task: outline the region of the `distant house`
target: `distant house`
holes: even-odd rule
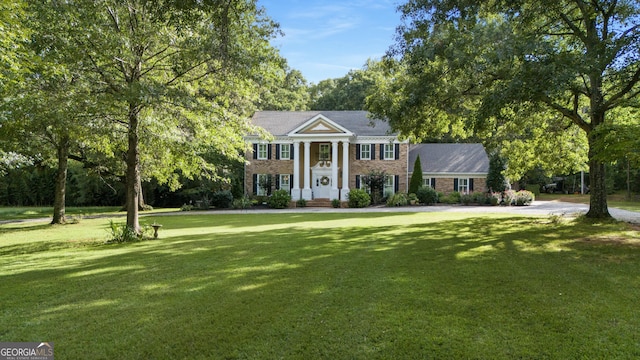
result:
[[[269,195],[273,190],[280,189],[290,191],[293,200],[304,199],[338,199],[346,201],[350,189],[365,187],[360,178],[372,171],[383,171],[387,174],[385,193],[406,192],[416,156],[420,154],[424,178],[439,191],[445,192],[458,191],[464,192],[483,191],[488,170],[488,159],[483,147],[478,144],[427,144],[411,145],[406,141],[399,140],[398,134],[391,131],[386,122],[370,119],[366,111],[313,111],[293,112],[264,111],[255,113],[251,122],[272,135],[271,141],[265,141],[255,134],[245,136],[245,140],[251,144],[251,149],[245,154],[247,161],[245,169],[245,192],[249,195]]]

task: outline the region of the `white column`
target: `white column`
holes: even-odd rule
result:
[[[332,155],[331,168],[332,172],[331,189],[330,197],[333,201],[333,199],[339,199],[340,195],[340,192],[338,188],[338,141],[331,141]]]
[[[300,187],[300,141],[295,141],[292,146],[293,146],[293,161],[294,165],[293,174],[293,187],[291,192],[292,200],[296,201],[301,198]]]
[[[342,141],[343,148],[343,152],[342,173],[342,188],[340,192],[340,201],[346,201],[349,193],[349,145],[350,145],[349,141]]]
[[[311,145],[309,141],[304,141],[304,164],[303,168],[304,180],[304,187],[302,191],[302,198],[306,200],[312,200],[312,191],[310,185],[311,181],[310,176],[310,145]]]

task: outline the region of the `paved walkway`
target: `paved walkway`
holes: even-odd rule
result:
[[[299,208],[275,210],[271,209],[231,210],[178,212],[145,214],[141,212],[141,216],[174,216],[197,215],[238,214],[261,213],[322,213],[341,212],[345,213],[360,212],[452,212],[475,213],[507,213],[523,215],[546,216],[556,215],[565,216],[577,215],[588,211],[588,205],[554,201],[535,201],[531,206],[520,206],[504,207],[445,205],[400,207],[372,207],[360,209],[347,208],[343,209],[325,208]],[[640,225],[640,213],[613,208],[609,208],[611,215],[618,220]],[[0,221],[0,224],[23,222],[41,222],[50,221],[52,218],[39,218],[41,219],[11,220]],[[100,215],[96,216],[86,216],[83,218],[112,218],[117,216],[111,215]]]

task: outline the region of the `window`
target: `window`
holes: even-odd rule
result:
[[[289,144],[282,144],[278,147],[280,147],[280,150],[279,159],[284,160],[289,160],[291,157],[291,145]]]
[[[330,161],[331,159],[331,151],[330,144],[319,144],[319,160],[322,161]]]
[[[385,179],[384,189],[383,193],[385,197],[387,197],[394,194],[395,192],[395,176],[391,175],[387,175]]]
[[[360,159],[363,160],[371,160],[371,144],[361,144],[360,147]]]
[[[256,174],[256,184],[254,184],[254,188],[256,189],[256,195],[259,196],[264,196],[269,195],[271,186],[271,176],[268,174]]]
[[[436,179],[434,178],[423,178],[423,185],[427,187],[435,188]]]
[[[290,189],[290,177],[292,177],[288,174],[280,174],[279,177],[279,189],[285,190],[289,191]]]
[[[257,147],[257,159],[260,160],[264,160],[268,159],[268,148],[269,144],[258,144]]]
[[[356,188],[364,190],[368,193],[370,194],[371,192],[371,190],[368,184],[363,180],[365,180],[367,175],[356,175]]]
[[[395,160],[395,148],[394,144],[390,143],[386,143],[388,144],[384,144],[384,160]]]
[[[457,191],[462,194],[466,194],[469,193],[470,188],[469,187],[469,179],[467,178],[459,178],[458,181]]]

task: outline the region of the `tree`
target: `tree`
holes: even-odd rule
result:
[[[507,189],[508,183],[504,175],[504,171],[506,170],[506,165],[500,154],[495,153],[490,156],[489,163],[489,171],[487,175],[486,182],[487,187],[491,192],[495,192],[502,193]]]
[[[125,142],[127,227],[139,233],[138,210],[142,171],[165,181],[175,180],[174,169],[179,168],[185,177],[204,170],[214,175],[213,167],[200,156],[212,147],[230,157],[239,157],[239,148],[245,147],[240,135],[250,128],[246,120],[255,100],[251,91],[266,65],[277,55],[268,42],[277,27],[263,13],[253,0],[161,1],[132,0],[112,3],[85,0],[74,2],[53,2],[49,4],[53,24],[72,23],[74,27],[64,27],[56,35],[65,45],[63,50],[73,55],[74,63],[86,82],[93,84],[92,95],[100,106],[95,116],[117,128],[112,134]]]
[[[285,64],[282,69],[277,69],[274,81],[265,80],[261,85],[262,92],[258,101],[258,107],[262,110],[289,111],[302,111],[307,110],[309,99],[309,95],[307,81],[299,70],[290,69]],[[287,61],[281,60],[285,63]]]
[[[373,73],[379,69],[378,62],[369,59],[362,69],[349,71],[345,76],[341,78],[324,80],[315,85],[311,85],[309,91],[311,94],[311,101],[309,107],[314,110],[363,110],[365,106],[365,99],[374,86]]]
[[[408,131],[418,138],[434,131],[452,131],[490,134],[509,124],[540,121],[540,114],[554,113],[559,116],[545,116],[543,124],[555,133],[578,127],[587,138],[591,197],[588,218],[610,218],[607,206],[604,163],[598,159],[596,145],[601,139],[600,127],[615,121],[607,116],[612,110],[628,107],[640,92],[640,4],[631,0],[612,1],[602,0],[525,0],[516,2],[496,1],[481,2],[457,0],[451,1],[415,0],[400,7],[407,24],[398,29],[398,42],[389,54],[401,59],[399,75],[387,81],[387,88],[401,89],[399,98],[386,100],[393,111],[386,112],[394,128]]]
[[[420,156],[418,155],[415,161],[414,165],[414,169],[410,180],[408,192],[411,193],[416,194],[418,190],[423,184],[423,177],[421,165]]]

